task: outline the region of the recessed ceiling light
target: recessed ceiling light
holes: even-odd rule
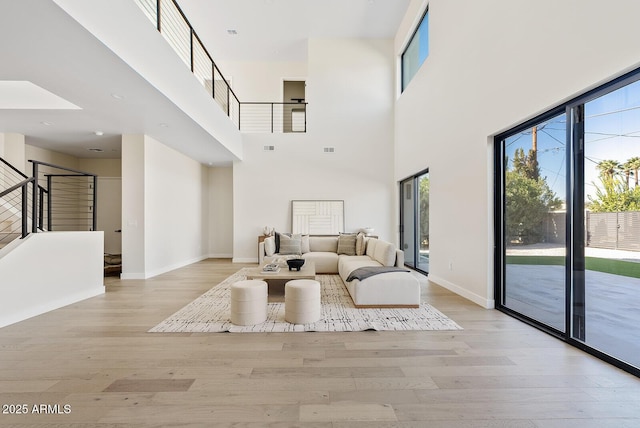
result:
[[[160,123],[159,126],[164,128],[168,128],[170,126],[166,123]]]
[[[53,123],[45,121],[41,121],[40,124],[47,126],[52,126],[53,124]]]
[[[99,130],[98,130],[94,132],[96,136],[100,136],[104,135],[104,132]]]
[[[233,29],[228,29],[227,32],[230,35],[237,35],[237,30]]]
[[[86,150],[93,152],[103,152],[103,149],[99,148],[89,148]]]
[[[111,96],[114,98],[119,100],[124,99],[124,96],[121,95],[116,93],[112,93]]]

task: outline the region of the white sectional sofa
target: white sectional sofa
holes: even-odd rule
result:
[[[275,237],[271,236],[265,239],[259,246],[259,263],[272,262],[278,259],[292,257],[301,257],[308,261],[314,261],[317,274],[339,274],[346,286],[356,307],[420,307],[420,286],[418,280],[408,270],[404,270],[404,252],[395,248],[394,244],[375,238],[364,238],[355,255],[339,254],[345,248],[341,246],[339,251],[339,236],[313,236],[301,237],[302,242],[300,254],[282,254],[275,251]],[[381,273],[362,279],[347,280],[352,273],[358,268],[383,266],[403,268],[403,270]]]

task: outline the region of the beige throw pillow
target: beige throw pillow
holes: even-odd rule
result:
[[[361,232],[357,234],[356,241],[356,254],[357,256],[361,256],[365,254],[366,246],[366,237],[364,233]]]

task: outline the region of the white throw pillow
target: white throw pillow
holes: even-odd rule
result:
[[[275,238],[272,236],[264,239],[264,248],[266,256],[272,257],[275,253]]]
[[[378,239],[374,238],[369,238],[367,241],[365,254],[371,258],[375,258],[374,256],[375,252],[375,248],[378,241]]]
[[[306,253],[310,252],[310,246],[309,235],[302,235],[301,240],[301,250],[302,254],[306,254]]]
[[[396,250],[394,245],[385,241],[378,240],[375,248],[374,259],[380,263],[385,266],[394,266],[395,262],[395,254]]]

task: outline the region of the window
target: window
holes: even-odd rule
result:
[[[401,57],[402,79],[402,91],[406,90],[405,89],[427,57],[429,53],[429,14],[428,7],[426,11]]]

